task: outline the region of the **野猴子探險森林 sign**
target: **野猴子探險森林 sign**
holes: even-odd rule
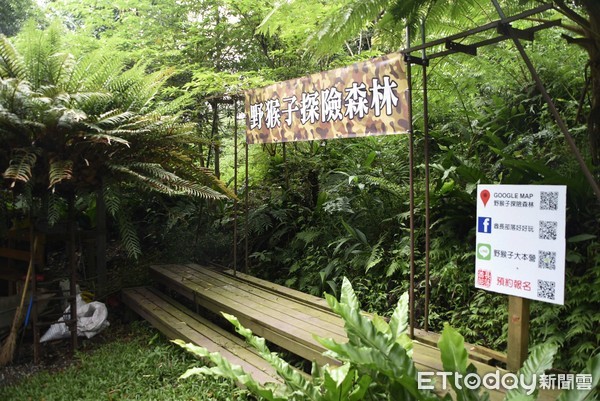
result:
[[[383,135],[407,132],[409,128],[407,83],[402,53],[395,53],[344,67],[274,84],[264,88],[245,91],[245,109],[248,143],[275,143]]]
[[[566,186],[550,185],[479,185],[477,191],[476,264],[475,287],[530,299],[564,305],[565,250],[566,246],[565,230],[566,212]]]

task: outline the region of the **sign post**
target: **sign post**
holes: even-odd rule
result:
[[[476,270],[475,287],[509,295],[508,348],[508,370],[518,370],[527,356],[529,327],[529,299],[558,304],[564,304],[566,192],[566,186],[536,185],[479,185],[477,203]]]
[[[508,297],[508,328],[507,351],[507,370],[516,371],[522,366],[527,357],[528,351],[529,325],[529,299],[510,295]]]

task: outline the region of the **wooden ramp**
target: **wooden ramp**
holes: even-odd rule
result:
[[[235,315],[244,326],[273,343],[310,361],[315,361],[319,364],[339,364],[339,361],[322,355],[326,349],[314,339],[312,335],[331,338],[341,342],[347,341],[343,320],[332,312],[324,299],[306,294],[240,273],[234,275],[232,271],[221,271],[195,264],[151,266],[151,272],[158,283],[186,298],[198,307],[216,314],[223,312]],[[432,342],[433,336],[421,332],[424,342],[414,341],[413,359],[417,368],[422,371],[443,371],[439,349],[425,342]],[[487,364],[497,357],[503,357],[500,353],[488,352],[468,346],[468,350],[472,355],[469,362],[473,363],[481,375],[496,372],[497,368]],[[160,315],[150,321],[158,328],[175,324],[181,326],[178,322],[182,315],[172,316],[172,323],[162,323]],[[165,296],[153,299],[154,309],[162,307],[162,303],[176,305]],[[492,391],[490,395],[492,400],[501,400],[505,395],[500,391]],[[543,393],[538,400],[555,400],[556,394]],[[179,304],[176,308],[179,314],[184,313]],[[215,334],[209,333],[202,336],[209,339]],[[259,370],[266,372],[266,368],[262,365]],[[230,350],[226,344],[218,346]],[[177,333],[166,334],[172,336]]]

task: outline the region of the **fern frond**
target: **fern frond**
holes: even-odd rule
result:
[[[264,338],[258,337],[253,335],[252,331],[242,326],[236,317],[226,313],[221,313],[235,328],[237,333],[243,336],[248,344],[258,351],[262,358],[264,359],[275,369],[279,376],[283,378],[288,388],[288,392],[292,393],[299,389],[304,394],[308,395],[310,399],[318,399],[315,397],[319,394],[319,390],[301,374],[296,370],[287,362],[281,358],[276,353],[272,353],[267,346]]]
[[[108,129],[121,126],[127,122],[131,121],[136,114],[129,111],[123,112],[119,109],[115,109],[102,114],[99,117],[95,122],[96,125],[104,129]]]
[[[294,240],[302,241],[306,246],[307,246],[312,243],[320,237],[322,233],[322,231],[316,228],[309,228],[309,229],[302,231],[298,232],[295,237]]]
[[[49,184],[48,188],[51,188],[62,181],[71,179],[73,172],[72,173],[73,162],[70,160],[57,160],[50,162],[49,170]]]
[[[17,78],[24,81],[27,77],[26,66],[22,57],[11,44],[6,36],[0,34],[0,78]]]
[[[385,236],[382,236],[375,246],[373,246],[365,267],[365,273],[368,273],[370,269],[376,266],[383,260],[384,250],[382,246]]]
[[[4,178],[11,180],[13,181],[12,187],[18,181],[28,182],[32,176],[32,172],[37,160],[37,156],[35,152],[28,150],[20,152],[14,156],[10,162],[10,164],[3,174]]]
[[[365,175],[360,178],[363,179],[372,186],[373,186],[387,192],[396,197],[401,198],[405,197],[406,191],[402,186],[385,178],[369,175]]]
[[[122,243],[128,254],[130,258],[136,259],[142,254],[141,245],[137,233],[133,224],[129,218],[122,213],[117,214],[117,220],[121,239]]]
[[[341,47],[344,43],[348,39],[358,35],[361,30],[378,19],[381,13],[389,3],[389,0],[350,0],[339,7],[338,12],[332,14],[332,17],[326,20],[321,28],[315,33],[309,36],[306,43],[319,55],[323,55]]]
[[[93,134],[95,133],[90,133],[85,136],[86,140],[93,142],[100,143],[104,143],[108,145],[112,145],[112,143],[117,143],[122,144],[128,147],[130,146],[130,142],[120,137],[103,133]],[[95,126],[88,124],[84,124],[88,127],[92,128]]]
[[[66,201],[60,196],[54,193],[50,193],[48,199],[48,203],[47,218],[49,226],[54,226],[61,218],[65,213],[67,208]]]
[[[132,163],[129,167],[143,171],[148,175],[153,176],[161,181],[172,189],[174,194],[183,194],[211,199],[222,199],[226,197],[225,195],[210,188],[181,178],[175,174],[164,169],[161,165],[154,163]]]
[[[106,207],[106,209],[113,218],[117,216],[120,211],[121,207],[121,197],[117,190],[111,186],[106,185],[108,186],[104,186],[102,193]]]

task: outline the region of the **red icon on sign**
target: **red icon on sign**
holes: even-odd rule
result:
[[[490,192],[487,190],[482,190],[480,193],[480,197],[483,202],[484,206],[485,207],[490,198]]]

